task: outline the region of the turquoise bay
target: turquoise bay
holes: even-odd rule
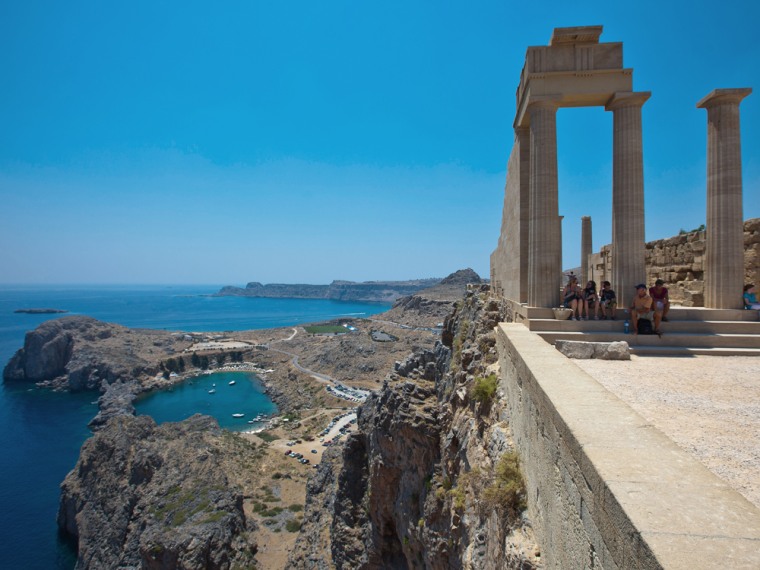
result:
[[[2,384],[0,388],[0,441],[4,459],[0,463],[0,476],[4,482],[0,489],[0,533],[0,563],[1,567],[48,570],[73,568],[75,560],[70,549],[58,539],[55,521],[59,495],[59,484],[76,462],[80,446],[89,435],[86,424],[96,413],[97,393],[57,394],[26,385]],[[0,286],[0,362],[3,366],[23,344],[25,333],[52,317],[48,315],[16,314],[14,310],[24,308],[52,308],[70,311],[55,318],[71,315],[84,315],[130,327],[191,331],[230,331],[280,327],[344,317],[367,317],[388,309],[387,304],[295,299],[275,299],[208,296],[221,287],[215,286],[27,286]],[[222,425],[231,429],[248,429],[249,414],[267,413],[256,406],[227,405],[220,381],[202,377],[191,384],[174,386],[175,392],[149,396],[137,403],[138,413],[145,413],[143,406],[159,405],[160,410],[150,412],[160,421],[173,421],[181,415],[202,412],[216,416]],[[194,395],[194,388],[206,389],[206,380],[216,384],[219,409],[205,408],[203,392]],[[235,387],[256,391],[256,381],[237,375]],[[200,409],[177,404],[177,415],[170,416],[173,402],[194,401]],[[231,413],[245,413],[245,417],[236,422]],[[272,405],[264,395],[264,405]]]
[[[210,415],[216,418],[221,427],[236,431],[242,431],[264,427],[263,422],[256,422],[255,418],[260,415],[270,415],[277,412],[277,408],[266,395],[260,382],[254,374],[243,372],[221,372],[194,377],[173,387],[148,394],[134,403],[139,415],[150,415],[159,423],[167,421],[180,421],[189,417],[195,413]],[[244,414],[234,418],[233,414]]]

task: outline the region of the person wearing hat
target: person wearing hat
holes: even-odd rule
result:
[[[655,286],[649,289],[649,294],[653,300],[653,307],[656,313],[659,313],[661,317],[661,321],[667,322],[668,320],[667,316],[669,309],[669,302],[668,289],[664,285],[664,281],[658,278],[655,282]]]
[[[631,314],[634,334],[638,335],[638,322],[641,318],[653,321],[655,333],[660,335],[660,314],[653,310],[653,299],[647,292],[647,286],[642,283],[635,286],[636,291],[631,306]]]

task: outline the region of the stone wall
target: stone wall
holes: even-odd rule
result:
[[[542,566],[548,569],[561,569],[760,568],[760,512],[663,434],[559,352],[521,324],[500,323],[495,331],[500,365],[499,386],[526,483],[528,514],[541,550]]]
[[[671,300],[684,306],[704,307],[704,279],[706,232],[702,230],[678,235],[670,238],[646,242],[646,281],[651,287],[656,279],[663,279],[669,289]],[[744,252],[745,282],[760,285],[760,217],[744,221]],[[611,265],[611,246],[607,245],[589,258],[589,275],[599,283],[603,280],[609,280]],[[738,290],[737,295],[743,293]]]

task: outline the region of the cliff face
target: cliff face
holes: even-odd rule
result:
[[[258,282],[250,282],[243,288],[228,286],[221,289],[216,295],[223,296],[241,296],[279,298],[327,299],[349,301],[392,302],[402,296],[411,294],[422,289],[430,287],[438,283],[440,279],[422,279],[409,281],[378,281],[357,283],[348,281],[334,281],[329,285],[287,284],[268,284],[264,285]]]
[[[486,285],[473,289],[445,322],[443,340],[434,350],[417,353],[395,367],[382,388],[359,409],[359,431],[347,440],[341,458],[324,458],[318,475],[309,486],[303,530],[289,562],[293,568],[312,568],[314,560],[330,560],[319,567],[354,568],[534,568],[540,565],[530,526],[523,514],[519,477],[503,468],[507,461],[516,462],[504,411],[493,393],[484,396],[480,387],[487,382],[489,367],[497,366],[493,328],[505,315],[500,303],[488,298]]]
[[[117,417],[84,444],[75,467],[62,483],[58,527],[76,541],[78,550],[77,569],[116,568],[146,568],[222,569],[251,567],[256,547],[249,534],[253,529],[243,513],[243,498],[227,468],[223,457],[234,454],[236,461],[244,462],[254,457],[254,447],[233,434],[224,434],[211,417],[195,416],[183,422],[158,426],[148,417]]]

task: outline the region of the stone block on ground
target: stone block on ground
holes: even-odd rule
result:
[[[615,360],[630,360],[630,348],[627,342],[623,341],[611,342],[591,342],[577,341],[557,340],[555,346],[560,352],[569,358],[576,359],[592,359]]]

